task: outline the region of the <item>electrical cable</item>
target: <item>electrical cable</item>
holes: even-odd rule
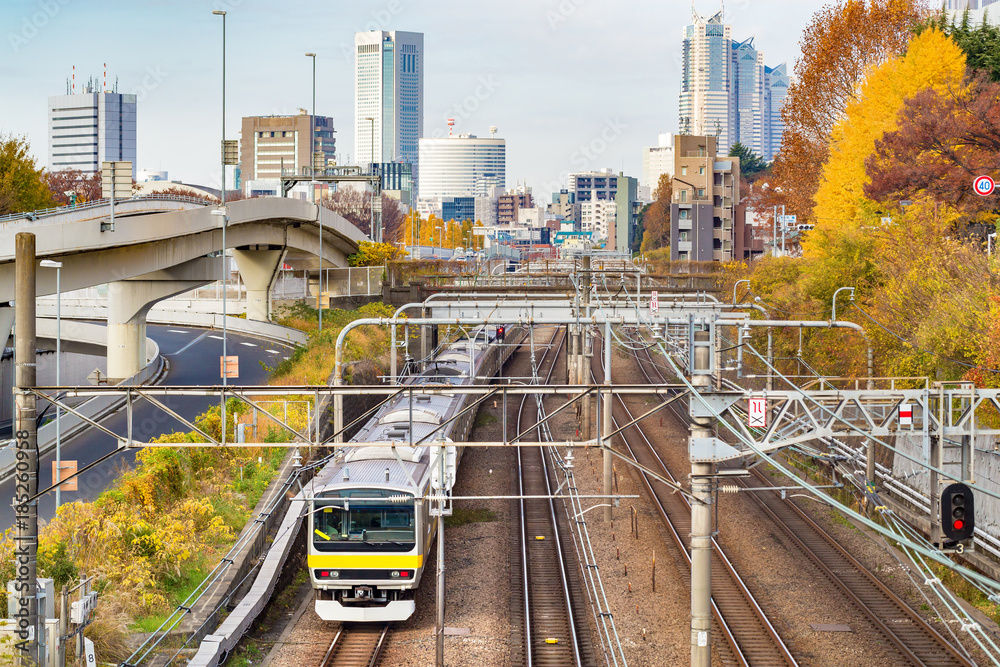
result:
[[[890,330],[884,325],[876,320],[863,310],[856,304],[852,304],[861,314],[878,327],[887,333],[915,350],[931,355],[973,370],[980,370],[991,373],[1000,373],[1000,369],[995,369],[973,364],[956,359],[947,356],[921,347],[905,339],[898,334]]]

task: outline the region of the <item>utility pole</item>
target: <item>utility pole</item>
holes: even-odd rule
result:
[[[610,498],[612,491],[613,459],[610,450],[612,446],[612,440],[610,436],[613,431],[612,408],[611,363],[612,356],[611,351],[611,326],[610,321],[605,321],[605,344],[604,348],[605,368],[605,385],[606,389],[603,407],[603,430],[601,437],[603,448],[603,492],[608,501],[604,510],[604,519],[610,523],[613,519],[613,510]]]
[[[586,318],[582,330],[578,332],[578,383],[590,386],[589,366],[587,354],[588,345],[587,341],[589,328]],[[591,255],[587,254],[582,257],[582,282],[583,286],[582,303],[584,317],[589,319],[590,313],[591,265]],[[590,440],[592,436],[592,397],[588,395],[583,397],[582,402],[583,440]]]
[[[15,404],[14,427],[16,443],[16,468],[14,506],[17,532],[15,558],[15,590],[18,595],[17,609],[12,615],[17,621],[15,648],[21,665],[32,666],[40,664],[37,604],[37,559],[38,529],[37,500],[32,498],[37,494],[38,477],[36,396],[29,391],[36,386],[36,240],[34,233],[20,232],[15,235]]]
[[[711,486],[712,463],[696,462],[692,456],[691,485],[694,500],[691,505],[692,522],[691,528],[691,667],[711,667],[711,610],[712,506]],[[693,353],[694,366],[689,380],[697,391],[711,391],[711,375],[703,374],[710,369],[711,345],[695,345]],[[692,415],[690,438],[712,438],[710,417]],[[693,337],[694,343],[711,341],[708,331],[696,331]],[[691,397],[692,404],[699,399]]]

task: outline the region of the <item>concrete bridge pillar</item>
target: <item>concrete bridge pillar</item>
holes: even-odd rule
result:
[[[267,322],[271,319],[271,303],[270,294],[284,260],[286,249],[265,246],[243,249],[234,249],[233,254],[242,279],[247,288],[247,320]]]
[[[149,311],[157,302],[202,286],[206,281],[164,280],[126,280],[108,283],[108,309],[107,370],[109,379],[122,380],[139,372],[146,364],[146,317]]]

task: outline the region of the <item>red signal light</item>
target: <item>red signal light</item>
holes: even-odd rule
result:
[[[955,530],[962,530],[964,527],[964,521],[960,519],[954,521],[953,526]]]
[[[407,571],[401,571],[400,574],[401,577],[407,577],[409,576],[409,572]]]

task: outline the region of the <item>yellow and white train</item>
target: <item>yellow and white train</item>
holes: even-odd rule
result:
[[[383,622],[405,620],[415,611],[414,592],[419,585],[436,531],[436,521],[430,515],[430,504],[423,497],[436,494],[444,452],[444,489],[451,490],[462,453],[459,448],[430,443],[466,441],[475,416],[474,409],[449,422],[477,397],[463,394],[431,394],[414,391],[400,394],[381,407],[336,458],[309,483],[308,567],[315,594],[315,610],[322,620]],[[405,378],[404,385],[464,385],[487,382],[499,369],[514,347],[496,344],[505,337],[503,327],[487,326],[471,331],[469,336],[442,347],[423,373]],[[395,448],[365,444],[399,442]]]

